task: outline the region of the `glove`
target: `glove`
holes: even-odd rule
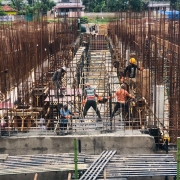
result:
[[[86,100],[83,100],[82,103],[83,107],[86,102]]]
[[[100,102],[103,98],[99,96],[98,95],[98,100],[100,100]]]

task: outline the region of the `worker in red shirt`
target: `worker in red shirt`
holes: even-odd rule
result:
[[[111,97],[114,98],[116,97],[117,98],[117,102],[114,108],[114,110],[111,116],[111,121],[112,119],[114,116],[114,115],[119,108],[122,107],[122,114],[125,115],[127,111],[128,112],[129,112],[128,105],[126,102],[127,97],[134,98],[134,96],[128,93],[125,89],[125,85],[123,84],[121,84],[121,88],[117,90],[113,96]],[[110,99],[110,97],[107,98]]]

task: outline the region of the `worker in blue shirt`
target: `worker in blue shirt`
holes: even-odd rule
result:
[[[67,130],[68,120],[70,117],[70,115],[74,115],[74,113],[73,113],[69,110],[67,105],[64,105],[63,108],[60,109],[60,130]]]

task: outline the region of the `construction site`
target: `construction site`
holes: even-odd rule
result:
[[[53,180],[78,179],[84,180],[103,179],[123,180],[136,179],[180,179],[177,167],[176,157],[167,150],[178,151],[178,139],[180,132],[179,120],[180,116],[180,74],[179,70],[180,38],[180,20],[175,16],[167,17],[165,10],[153,12],[149,11],[140,12],[117,12],[113,21],[106,24],[81,24],[78,18],[57,17],[55,21],[49,22],[45,17],[38,21],[27,22],[21,21],[0,24],[0,114],[1,118],[0,139],[0,180],[27,179],[49,179]],[[87,116],[83,115],[84,107],[83,103],[85,87],[88,82],[96,91],[99,97],[96,101],[101,117],[101,121],[92,106],[87,112]],[[128,112],[124,113],[121,106],[112,117],[117,100],[113,97],[117,90],[122,88],[122,82],[126,91],[130,93],[133,98],[128,98],[126,102],[128,106]],[[131,78],[125,77],[123,83],[121,80],[125,69],[131,58],[135,58],[137,66],[143,68],[136,71],[135,86],[130,86]],[[66,72],[60,81],[60,88],[55,92],[52,79],[54,72],[64,67],[66,68]],[[68,117],[67,129],[60,128],[61,118],[60,110],[65,104],[73,114]],[[82,140],[79,146],[81,153],[73,155],[74,149],[77,151],[76,143],[74,143],[74,139]],[[86,28],[86,32],[81,32],[82,26]],[[78,172],[76,165],[74,174],[74,165],[78,162]]]

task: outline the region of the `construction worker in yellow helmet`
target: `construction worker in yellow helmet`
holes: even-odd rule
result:
[[[135,58],[132,58],[128,61],[132,64],[136,64],[137,63]]]
[[[122,75],[121,81],[123,84],[124,78],[125,78],[127,73],[128,73],[128,77],[131,78],[135,78],[136,76],[136,69],[141,70],[139,71],[143,71],[144,68],[143,67],[139,68],[137,65],[137,62],[135,58],[131,58],[129,61],[130,64],[127,66],[126,67]]]
[[[130,83],[129,83],[130,85],[135,83],[136,81],[136,69],[142,71],[143,71],[144,68],[143,67],[139,67],[137,66],[137,62],[135,58],[133,56],[131,59],[130,57],[129,64],[130,65],[126,66],[126,69],[125,67],[124,71],[120,80],[121,83],[123,83],[126,76],[127,74],[129,79],[130,79]],[[131,86],[130,88],[132,88]],[[134,83],[131,83],[132,82]]]

